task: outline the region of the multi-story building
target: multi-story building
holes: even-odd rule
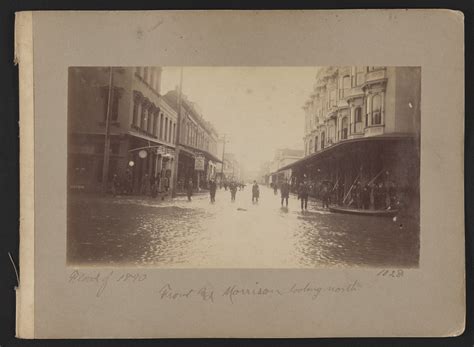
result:
[[[217,150],[218,133],[210,122],[206,121],[199,111],[197,105],[189,100],[186,95],[182,94],[181,103],[181,119],[179,139],[180,151],[178,162],[178,190],[183,190],[191,179],[194,186],[198,188],[206,188],[210,178],[215,178],[216,172],[216,164],[219,162]],[[178,97],[179,93],[176,89],[169,92],[164,96],[164,99],[176,113],[178,109]]]
[[[421,70],[417,67],[371,67],[367,66],[337,67],[323,67],[318,71],[312,93],[303,108],[305,113],[304,146],[305,158],[283,168],[292,168],[301,181],[305,177],[313,182],[332,181],[339,193],[337,200],[342,203],[346,201],[356,182],[363,185],[389,180],[397,185],[398,189],[405,192],[413,197],[418,195],[420,116]]]
[[[71,67],[69,71],[68,92],[68,178],[70,187],[90,191],[98,190],[102,185],[102,178],[107,110],[109,107],[110,159],[108,169],[108,181],[116,174],[122,182],[127,176],[131,181],[134,192],[140,191],[145,178],[167,177],[171,185],[176,136],[177,114],[160,95],[161,67],[114,67],[111,87],[109,80],[111,68],[97,67]],[[112,87],[111,101],[109,106],[109,88]]]
[[[291,179],[292,175],[292,169],[288,169],[280,171],[280,169],[293,163],[300,159],[304,156],[304,150],[294,149],[285,148],[283,149],[277,149],[275,152],[275,156],[272,162],[270,167],[271,171],[271,182],[278,185],[285,179]]]

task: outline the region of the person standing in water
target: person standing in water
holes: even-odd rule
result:
[[[290,187],[288,183],[287,179],[285,179],[282,184],[280,188],[281,196],[281,205],[283,208],[283,204],[285,200],[286,202],[286,207],[288,207],[288,201],[289,197]]]
[[[188,201],[191,201],[191,199],[193,191],[193,183],[192,179],[190,179],[187,186],[187,195]]]
[[[213,180],[211,180],[209,184],[210,198],[211,203],[213,203],[215,202],[215,198],[217,186],[215,181]]]
[[[229,186],[229,187],[231,194],[231,201],[235,201],[236,197],[237,188],[237,184],[236,183],[232,181]]]
[[[306,180],[305,180],[299,184],[298,196],[301,201],[301,210],[307,210],[307,206],[309,194],[309,188],[308,184]]]
[[[258,202],[259,196],[259,187],[256,181],[254,180],[252,188],[252,202]]]

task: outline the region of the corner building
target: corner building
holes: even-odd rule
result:
[[[139,193],[142,180],[145,175],[151,178],[156,176],[169,177],[171,182],[175,149],[177,114],[160,95],[161,67],[113,67],[112,99],[110,113],[110,155],[108,175],[109,183],[115,173],[122,181],[128,172],[131,176],[133,193]],[[106,67],[71,67],[69,69],[68,94],[68,189],[94,192],[101,190],[105,137],[105,126],[107,114],[110,68]]]
[[[304,158],[282,169],[292,168],[295,181],[300,182],[305,178],[312,182],[313,195],[318,196],[321,182],[330,181],[334,186],[333,202],[347,205],[355,182],[374,185],[389,180],[395,184],[398,192],[404,196],[406,201],[418,206],[420,154],[419,150],[420,118],[421,69],[417,67],[373,67],[363,66],[341,67],[330,66],[321,68],[317,73],[312,93],[303,107],[305,116],[304,147]]]

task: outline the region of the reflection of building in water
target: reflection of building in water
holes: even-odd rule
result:
[[[396,186],[397,194],[405,196],[405,202],[409,201],[419,206],[419,166],[420,104],[421,70],[415,67],[324,67],[318,71],[311,96],[306,102],[303,108],[305,112],[304,158],[281,169],[293,169],[294,180],[300,182],[306,177],[313,185],[313,194],[318,195],[321,190],[321,183],[326,181],[333,186],[333,199],[343,205],[360,205],[360,191],[366,188],[370,191],[370,207],[384,208],[390,203],[375,199],[374,195],[384,195],[385,187]]]
[[[146,67],[128,68],[114,67],[110,119],[110,156],[108,176],[110,183],[116,173],[123,185],[136,192],[140,191],[146,178],[161,176],[166,179],[160,180],[171,182],[173,166],[177,115],[160,96],[161,67]],[[108,100],[110,68],[94,67],[71,67],[69,71],[68,112],[68,175],[70,187],[94,191],[101,188],[104,152],[104,139]]]

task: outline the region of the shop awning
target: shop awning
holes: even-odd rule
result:
[[[386,134],[375,136],[358,138],[341,141],[329,147],[323,149],[317,152],[303,158],[295,162],[285,166],[281,168],[273,174],[290,169],[296,168],[312,162],[327,155],[329,155],[346,149],[357,143],[362,143],[382,141],[396,141],[411,140],[415,139],[415,135],[411,134],[397,133],[399,134]]]
[[[179,146],[187,152],[194,155],[200,155],[200,154],[207,158],[208,160],[212,160],[213,162],[222,163],[222,161],[210,153],[201,149],[197,149],[193,147],[181,144]]]

